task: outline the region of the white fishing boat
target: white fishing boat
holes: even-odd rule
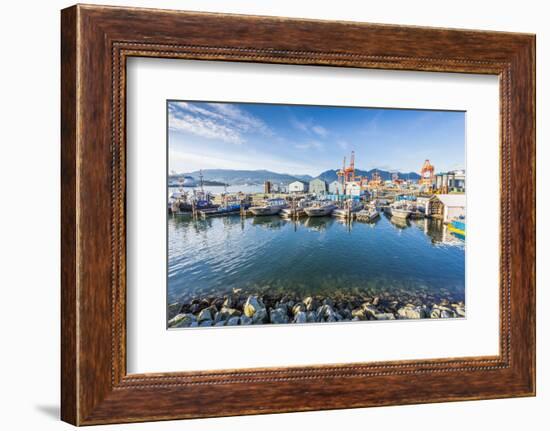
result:
[[[360,201],[353,199],[344,202],[343,208],[337,208],[332,212],[332,216],[337,217],[344,218],[349,217],[350,214],[358,212],[362,210],[364,206]]]
[[[372,222],[380,216],[379,211],[375,208],[377,207],[372,206],[364,209],[358,212],[356,216],[357,220],[361,221]]]
[[[307,198],[303,198],[297,202],[292,202],[288,207],[281,210],[279,214],[283,217],[299,217],[305,215],[304,209],[312,204],[312,200]]]
[[[310,217],[315,217],[330,216],[337,207],[332,201],[316,201],[310,206],[304,208],[305,213]]]
[[[396,218],[405,219],[409,218],[412,212],[412,210],[410,206],[406,203],[397,202],[391,205],[390,206],[391,212],[391,216]]]
[[[288,207],[286,200],[282,198],[274,198],[266,200],[264,205],[252,207],[249,208],[249,210],[253,215],[258,216],[276,215],[283,209]]]

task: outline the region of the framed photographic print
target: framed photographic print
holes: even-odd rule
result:
[[[527,396],[535,395],[535,53],[534,35],[80,5],[62,11],[62,420],[81,425]]]

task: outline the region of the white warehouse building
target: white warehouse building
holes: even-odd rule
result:
[[[329,193],[332,194],[343,194],[344,191],[342,186],[341,182],[335,180],[328,185]]]
[[[466,216],[466,194],[441,194],[434,196],[436,197],[429,202],[430,206],[429,214],[441,217],[444,222],[449,222],[456,218],[462,217]]]
[[[309,183],[309,191],[310,193],[321,194],[325,194],[327,191],[327,182],[321,179],[317,178],[312,180]]]
[[[294,193],[307,192],[308,190],[308,184],[304,182],[300,181],[295,181],[291,183],[290,183],[288,187],[289,194],[290,193]]]

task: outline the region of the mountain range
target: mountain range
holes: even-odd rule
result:
[[[384,181],[392,179],[392,174],[396,172],[392,170],[392,172],[380,169],[372,169],[367,171],[358,169],[356,169],[355,172],[357,176],[366,176],[370,179],[376,171]],[[323,179],[328,183],[332,182],[338,179],[337,170],[328,170],[320,174],[317,178]],[[403,179],[416,181],[422,177],[416,172],[406,172],[408,173],[397,172],[399,178]]]
[[[279,184],[281,183],[286,184],[298,180],[307,182],[315,178],[319,178],[324,180],[329,183],[338,179],[337,170],[334,169],[325,171],[315,177],[306,174],[302,175],[279,173],[266,170],[241,170],[219,169],[203,169],[202,174],[204,180],[224,183],[229,185],[262,184],[266,181]],[[367,171],[356,169],[356,175],[370,178],[376,170],[383,180],[390,180],[393,172],[379,169],[372,169]],[[398,172],[399,178],[405,179],[416,180],[420,179],[420,175],[415,172],[402,173]],[[199,170],[184,174],[170,175],[170,179],[175,179],[183,175],[192,177],[198,180],[200,175]]]

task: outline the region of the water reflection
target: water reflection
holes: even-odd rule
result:
[[[397,217],[391,216],[389,219],[392,224],[399,229],[405,229],[409,227],[410,227],[410,223],[408,219]]]
[[[329,217],[306,217],[295,220],[283,219],[277,216],[243,218],[236,216],[200,219],[178,216],[168,217],[168,293],[169,301],[205,295],[223,294],[234,289],[300,290],[304,292],[345,289],[426,290],[432,292],[448,289],[463,297],[464,289],[464,242],[452,235],[440,220],[397,220],[386,215],[378,218],[376,223],[352,222]]]

